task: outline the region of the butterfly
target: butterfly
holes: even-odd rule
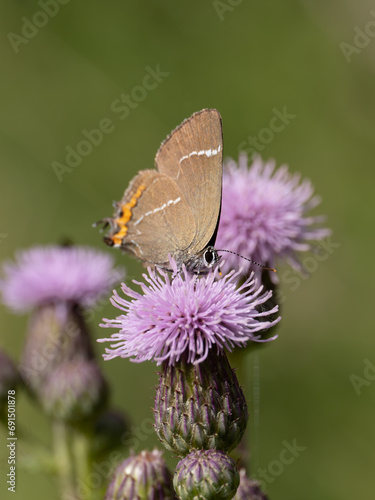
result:
[[[101,220],[110,230],[103,239],[108,246],[118,247],[142,261],[144,265],[156,266],[169,270],[170,266],[169,255],[175,260],[179,269],[184,265],[189,272],[204,273],[218,262],[219,258],[214,247],[221,212],[223,162],[223,142],[221,117],[217,109],[204,109],[195,113],[184,121],[163,141],[155,157],[155,169],[140,171],[131,181],[120,202],[115,203],[115,212],[113,217]]]

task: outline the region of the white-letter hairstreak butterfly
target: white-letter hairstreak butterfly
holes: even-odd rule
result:
[[[221,206],[223,166],[222,162],[223,146],[221,117],[216,109],[205,109],[195,113],[172,132],[161,145],[155,159],[156,170],[148,170],[140,171],[129,184],[121,201],[115,204],[115,213],[113,218],[107,218],[100,221],[110,226],[110,231],[103,239],[108,245],[118,247],[134,255],[146,265],[154,265],[170,270],[169,255],[175,259],[179,268],[184,264],[190,272],[204,272],[218,261],[218,256],[213,246],[216,238]]]

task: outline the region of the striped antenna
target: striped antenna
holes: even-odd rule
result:
[[[230,253],[236,255],[241,258],[250,262],[266,270],[272,271],[273,272],[277,272],[276,269],[265,266],[257,262],[247,258],[233,251],[220,249],[222,250],[220,250],[216,249],[217,252],[225,252]]]

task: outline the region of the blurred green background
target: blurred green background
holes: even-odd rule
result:
[[[310,278],[297,280],[298,286],[282,283],[285,300],[278,340],[249,358],[246,388],[252,413],[249,422],[253,444],[253,472],[278,460],[286,441],[305,448],[293,462],[277,470],[266,486],[270,499],[341,500],[373,498],[375,456],[375,382],[368,375],[359,391],[354,389],[351,376],[364,377],[365,359],[375,364],[375,340],[370,301],[373,297],[373,219],[375,112],[375,3],[363,1],[242,1],[138,2],[72,0],[58,5],[59,11],[40,28],[22,27],[29,22],[44,23],[39,2],[6,0],[1,1],[0,153],[1,177],[0,245],[1,261],[12,258],[16,249],[58,242],[65,238],[109,252],[127,267],[127,280],[140,276],[142,268],[136,261],[104,246],[99,233],[90,224],[112,213],[111,201],[120,199],[125,187],[138,169],[151,168],[159,143],[182,120],[203,107],[215,107],[222,113],[226,156],[237,157],[240,144],[270,124],[274,108],[296,115],[260,152],[264,159],[272,158],[311,179],[323,201],[316,213],[328,214],[327,225],[333,229],[332,245],[326,260],[314,264]],[[113,387],[114,404],[127,410],[135,423],[150,417],[157,371],[153,364],[135,365],[124,359],[101,363]],[[95,129],[104,118],[111,119],[112,131],[75,167],[58,179],[51,165],[55,162],[65,163],[67,145],[74,149],[84,137],[81,131]],[[1,305],[1,347],[17,359],[21,353],[27,318],[12,315]],[[58,498],[53,480],[46,475],[26,473],[18,468],[17,499]],[[130,109],[119,111],[114,102],[141,84],[149,68],[163,72],[161,81]],[[48,444],[45,420],[25,397],[20,397],[17,418]],[[110,306],[98,311],[90,326],[95,337],[104,336],[98,324],[103,316],[114,316]],[[145,434],[140,446],[150,448],[157,443],[152,433]],[[260,400],[254,403],[253,386],[259,370]],[[1,439],[0,466],[4,471],[6,451]],[[1,496],[7,493],[1,476]],[[97,345],[98,356],[103,352],[103,345]]]

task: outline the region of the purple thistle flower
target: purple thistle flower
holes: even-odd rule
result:
[[[45,247],[35,247],[18,253],[14,263],[10,262],[3,265],[5,279],[0,281],[0,288],[4,304],[11,308],[14,312],[21,313],[38,306],[53,302],[69,302],[84,305],[92,305],[98,298],[123,277],[123,272],[118,268],[113,268],[113,257],[88,247],[69,247],[47,246]]]
[[[215,347],[218,353],[225,348],[230,351],[236,346],[245,346],[248,341],[264,341],[258,333],[269,328],[278,322],[280,318],[273,321],[259,321],[279,310],[277,306],[270,311],[260,312],[255,308],[268,300],[273,292],[263,292],[263,286],[257,287],[252,274],[239,289],[235,288],[238,275],[233,272],[216,281],[217,271],[198,279],[183,268],[182,272],[177,273],[176,264],[171,261],[171,266],[176,271],[172,280],[166,272],[149,270],[149,275],[143,274],[146,283],[133,282],[141,287],[143,295],[132,290],[126,285],[122,283],[122,292],[131,299],[122,298],[115,290],[111,300],[112,304],[125,313],[113,319],[104,319],[102,327],[119,329],[119,333],[115,333],[109,338],[99,339],[98,342],[112,342],[103,357],[108,360],[118,356],[131,358],[135,363],[150,360],[156,361],[158,365],[165,361],[172,365],[185,354],[188,363],[199,363],[206,358],[210,349]]]
[[[217,248],[233,251],[264,265],[275,267],[276,258],[285,259],[294,268],[301,271],[302,267],[296,253],[311,250],[310,240],[319,240],[329,235],[331,230],[315,226],[324,219],[315,215],[308,217],[304,215],[320,203],[320,198],[313,195],[313,187],[309,180],[305,179],[300,183],[300,174],[289,174],[287,166],[282,166],[275,170],[275,163],[271,161],[265,163],[257,156],[249,168],[246,154],[240,153],[238,165],[231,158],[226,161],[223,179],[223,195],[221,217],[216,244]],[[227,254],[224,269],[240,269],[246,275],[251,267],[259,277],[261,269],[232,254]],[[278,279],[275,274],[271,273],[272,279]]]

